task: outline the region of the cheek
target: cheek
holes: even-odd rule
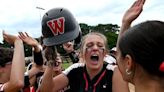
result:
[[[119,55],[115,58],[118,59],[116,61],[121,72],[122,72],[123,68],[123,64],[121,63],[123,62],[120,56]]]
[[[128,79],[127,78],[126,71],[125,73],[126,68],[124,62],[126,62],[122,59],[124,58],[119,57],[121,58],[117,58],[117,61],[118,67],[122,75],[124,80]]]
[[[90,53],[92,52],[90,52],[86,50],[85,49],[84,58],[85,60],[90,58]]]
[[[123,77],[124,80],[124,69],[122,64],[120,60],[121,59],[116,58],[118,59],[116,61],[120,72]]]
[[[85,59],[88,55],[87,49],[85,45],[82,50],[82,53],[81,54],[83,59]]]

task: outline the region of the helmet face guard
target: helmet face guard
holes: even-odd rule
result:
[[[78,23],[75,19],[73,15],[72,16],[71,12],[66,9],[62,8],[54,8],[45,13],[42,19],[42,34],[44,38],[43,40],[43,44],[46,46],[49,46],[60,45],[69,41],[76,40],[78,39],[78,41],[75,41],[75,44],[80,44],[81,40],[81,32],[80,27]]]

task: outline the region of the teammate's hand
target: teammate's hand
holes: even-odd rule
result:
[[[57,54],[56,50],[54,46],[47,46],[45,49],[45,57],[47,61],[48,66],[55,66],[56,64],[56,60]]]
[[[17,40],[21,41],[23,40],[19,39],[19,37],[13,35],[7,34],[4,30],[3,32],[3,37],[5,41],[13,45],[14,45],[15,41]]]

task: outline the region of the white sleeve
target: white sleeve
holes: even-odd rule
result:
[[[4,84],[0,84],[0,92],[4,92]]]
[[[74,64],[73,64],[63,71],[63,74],[68,75],[71,70],[72,72],[72,70],[77,68],[80,67],[84,67],[85,64],[83,63],[76,63]]]
[[[114,65],[108,64],[106,68],[109,70],[115,71],[114,70],[117,66],[118,65]]]
[[[44,76],[41,76],[38,83],[38,89],[40,87],[43,77]]]

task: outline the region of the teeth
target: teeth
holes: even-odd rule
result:
[[[99,56],[97,55],[91,55],[94,56]]]

